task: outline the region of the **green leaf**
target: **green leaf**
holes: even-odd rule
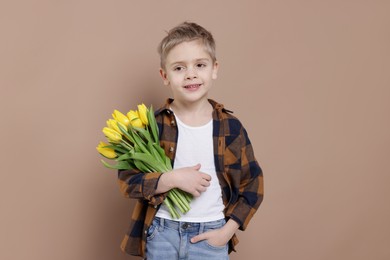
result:
[[[142,153],[143,152],[140,148],[139,145],[135,144],[134,148],[134,152],[131,153],[134,154],[132,153],[136,152]]]
[[[137,169],[141,171],[142,172],[146,173],[150,172],[154,172],[156,170],[148,168],[148,166],[146,166],[143,162],[138,160],[135,160],[133,161]]]
[[[160,157],[164,159],[165,162],[165,160],[166,155],[164,149],[157,143],[153,143],[153,146],[155,150],[159,153]]]
[[[146,144],[135,132],[133,136],[134,138],[134,145],[138,145],[139,147],[144,153],[149,154],[150,154],[150,153],[146,147]]]
[[[149,166],[157,171],[162,172],[166,172],[167,170],[165,166],[157,161],[154,157],[149,154],[139,153],[135,152],[135,153],[131,155],[131,158],[135,160],[139,160],[143,162],[144,162],[144,164]]]
[[[136,131],[145,142],[146,143],[152,140],[150,133],[146,129],[142,128],[134,127],[133,129]]]
[[[159,153],[161,160],[165,165],[167,169],[168,170],[172,170],[172,166],[170,158],[166,155],[164,150],[159,144],[155,143],[153,143],[153,146],[158,153]]]
[[[169,157],[165,156],[165,166],[168,170],[168,171],[172,170],[172,165],[171,161]]]
[[[120,161],[126,160],[131,158],[131,155],[128,153],[126,153],[120,156],[115,160]]]
[[[129,133],[124,127],[119,124],[117,124],[122,133],[130,142],[134,144],[134,141],[132,137]],[[130,128],[130,125],[129,126]]]
[[[165,165],[165,161],[164,157],[161,157],[161,155],[155,148],[151,142],[148,143],[148,148],[151,152],[152,156],[160,163]]]
[[[101,160],[101,161],[105,167],[112,169],[119,169],[124,170],[131,169],[130,165],[125,161],[121,161],[119,162],[115,165],[111,165],[109,164],[103,160]]]
[[[106,146],[104,146],[104,148],[108,148],[113,149],[116,151],[123,153],[125,153],[128,151],[123,148],[113,144],[110,145]]]
[[[154,142],[159,142],[159,132],[155,117],[154,115],[153,106],[150,106],[150,108],[147,113],[147,117],[149,122],[149,126],[152,132]]]

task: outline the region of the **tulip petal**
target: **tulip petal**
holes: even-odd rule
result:
[[[113,114],[112,115],[115,120],[125,125],[126,126],[128,126],[130,122],[128,118],[123,114],[119,111],[118,110],[114,110]]]
[[[147,115],[148,111],[147,107],[142,103],[141,105],[138,105],[138,111],[139,117],[144,125],[148,125],[148,119]]]
[[[103,132],[107,138],[108,138],[110,142],[117,143],[119,143],[122,139],[122,135],[113,129],[106,127],[104,127],[103,130]]]

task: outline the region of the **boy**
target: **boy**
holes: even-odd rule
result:
[[[130,228],[121,245],[122,250],[130,254],[145,257],[149,260],[200,259],[216,260],[229,259],[228,255],[238,242],[235,233],[238,229],[245,230],[250,220],[262,201],[263,195],[263,181],[262,172],[255,158],[246,131],[238,120],[220,104],[207,98],[213,80],[217,78],[218,64],[215,54],[215,45],[212,35],[202,27],[194,23],[185,22],[170,30],[159,46],[161,61],[160,74],[165,85],[171,89],[174,98],[168,100],[165,106],[156,111],[155,115],[160,131],[160,143],[174,164],[174,170],[166,173],[144,173],[132,170],[120,171],[118,175],[121,192],[127,197],[138,199],[132,216]],[[162,203],[168,191],[173,188],[178,188],[192,194],[194,198],[191,204],[191,210],[177,219],[172,219],[166,207]]]

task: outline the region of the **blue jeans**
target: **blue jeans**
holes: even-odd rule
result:
[[[156,217],[153,222],[148,231],[146,246],[146,260],[180,260],[184,259],[189,260],[200,260],[204,259],[211,260],[228,260],[228,244],[218,247],[210,245],[207,240],[200,241],[196,243],[191,243],[190,239],[195,236],[202,233],[223,227],[226,223],[225,219],[209,222],[201,223],[179,222]]]

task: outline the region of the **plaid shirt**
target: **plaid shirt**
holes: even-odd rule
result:
[[[263,174],[255,158],[251,144],[246,131],[237,118],[231,115],[231,111],[224,109],[223,105],[209,99],[213,107],[213,131],[214,159],[217,174],[222,191],[222,196],[225,207],[224,212],[226,219],[231,218],[240,225],[240,230],[245,230],[250,220],[263,200]],[[154,194],[162,173],[155,172],[151,173],[143,173],[136,170],[124,170],[118,172],[118,180],[121,193],[126,197],[137,199],[131,218],[131,225],[121,245],[121,249],[128,254],[134,255],[145,256],[146,237],[147,231],[159,208],[167,194]],[[156,119],[160,132],[160,143],[168,157],[174,162],[178,133],[175,116],[168,106],[173,100],[169,99],[165,106],[155,112]],[[229,242],[229,254],[239,242],[235,234]]]

